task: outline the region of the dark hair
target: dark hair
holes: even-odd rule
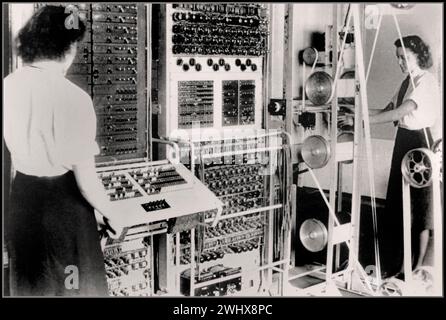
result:
[[[79,19],[76,23],[71,26],[67,24],[69,17],[73,11],[61,6],[52,6],[48,5],[41,8],[35,13],[20,31],[17,37],[17,48],[18,54],[22,57],[23,61],[28,63],[43,59],[56,60],[64,57],[72,44],[81,40],[84,36],[86,29],[84,22]],[[74,14],[72,18],[76,18],[79,16]]]
[[[429,46],[418,36],[414,35],[410,35],[402,38],[405,49],[409,49],[416,55],[418,66],[422,69],[426,69],[430,68],[433,64],[432,56],[430,50]],[[398,48],[402,47],[401,40],[397,39],[393,44]]]

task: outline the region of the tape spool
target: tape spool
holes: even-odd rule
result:
[[[300,152],[300,158],[305,162],[307,166],[313,169],[323,168],[329,161],[330,157],[330,146],[328,142],[324,137],[318,135],[314,135],[306,138],[303,143]]]
[[[408,183],[413,187],[418,188],[423,188],[431,185],[433,181],[433,172],[432,167],[435,160],[435,155],[431,150],[424,148],[417,148],[419,149],[414,149],[407,152],[403,159],[401,164],[401,168],[403,176]]]
[[[434,271],[433,267],[429,266],[422,266],[418,268],[413,272],[413,279],[414,289],[416,293],[429,295],[433,293],[434,283]]]
[[[299,235],[301,242],[305,248],[309,251],[314,252],[318,252],[324,249],[327,243],[328,239],[328,233],[326,228],[324,224],[320,221],[316,219],[312,218],[313,219],[308,219],[303,222],[300,228]]]
[[[409,291],[407,284],[402,280],[395,278],[390,278],[384,281],[383,281],[378,290],[379,294],[383,296],[403,296],[408,295]]]
[[[308,98],[313,104],[318,106],[326,104],[330,102],[331,97],[333,89],[333,80],[331,76],[327,73],[322,71],[317,71],[310,75],[305,84],[305,92]]]
[[[415,5],[416,4],[404,3],[391,3],[390,5],[393,7],[397,9],[401,9],[408,10],[414,7]]]
[[[316,49],[315,48],[309,47],[304,50],[303,53],[302,58],[303,56],[303,61],[308,65],[313,65],[316,60],[318,53]]]

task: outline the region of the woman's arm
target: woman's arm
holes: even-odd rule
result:
[[[387,108],[376,114],[370,115],[370,123],[372,124],[379,123],[383,123],[397,121],[401,119],[405,116],[409,114],[417,108],[417,106],[415,102],[411,100],[405,100],[399,107],[395,109],[386,110]]]
[[[72,166],[80,192],[84,197],[102,216],[106,218],[108,223],[115,233],[115,234],[111,236],[118,237],[121,235],[123,227],[121,224],[117,215],[112,209],[109,201],[102,185],[97,177],[93,158],[92,158]]]
[[[354,122],[354,108],[351,108],[351,113],[347,113],[343,114],[338,117],[339,124],[342,126],[353,126]],[[394,109],[394,105],[392,101],[383,109],[368,109],[369,117],[371,117],[379,114],[385,112],[389,111]]]

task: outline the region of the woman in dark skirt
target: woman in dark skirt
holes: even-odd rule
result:
[[[71,18],[63,7],[46,6],[35,13],[19,33],[17,51],[24,63],[22,67],[4,79],[4,138],[11,155],[15,176],[12,184],[7,243],[11,258],[11,296],[108,296],[103,259],[94,209],[101,214],[101,219],[106,219],[115,231],[120,231],[117,216],[111,209],[103,188],[96,176],[94,158],[99,150],[95,141],[96,129],[96,119],[91,98],[85,92],[65,78],[66,71],[74,61],[78,43],[85,35],[85,25],[81,20],[76,29],[66,23]]]
[[[441,96],[438,83],[434,75],[427,70],[433,65],[430,49],[420,37],[413,35],[402,38],[395,41],[397,59],[403,73],[408,75],[386,108],[382,110],[370,110],[370,123],[378,123],[393,122],[398,126],[392,158],[390,174],[387,191],[385,215],[380,224],[380,245],[383,256],[384,272],[387,276],[402,272],[403,248],[403,217],[402,178],[401,165],[403,158],[408,151],[418,148],[429,148],[441,135]],[[430,201],[431,187],[417,189],[411,187],[412,240],[413,262],[414,269],[426,264],[425,260],[430,234],[433,229],[432,216],[432,210]],[[344,125],[352,125],[352,118],[347,118],[340,121]],[[403,54],[405,49],[407,56]]]

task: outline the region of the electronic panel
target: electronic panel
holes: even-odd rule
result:
[[[98,120],[98,141],[101,151],[101,159],[106,160],[147,158],[147,138],[145,133],[147,125],[145,89],[146,85],[145,76],[145,56],[144,47],[146,34],[145,29],[145,10],[144,6],[129,3],[115,4],[96,4],[91,4],[91,31],[92,75],[91,80],[92,94]]]
[[[178,117],[178,128],[182,129],[185,128],[191,128],[193,124],[197,124],[201,127],[211,127],[213,124],[213,81],[180,81],[178,84],[178,108],[179,112]]]
[[[258,269],[262,266],[266,247],[265,240],[268,233],[273,231],[267,228],[270,217],[267,211],[282,207],[283,199],[279,193],[280,185],[274,178],[278,168],[275,138],[259,134],[248,137],[219,140],[204,140],[195,142],[196,161],[200,162],[198,175],[204,183],[223,203],[223,210],[217,223],[211,224],[216,218],[216,211],[208,211],[204,216],[204,223],[198,227],[193,238],[191,231],[186,231],[174,236],[173,245],[174,251],[179,250],[179,254],[174,258],[178,260],[181,282],[181,293],[185,295],[208,296],[253,294],[261,282],[261,274]],[[234,274],[221,274],[212,272],[216,269],[229,270],[239,270]],[[191,279],[191,269],[198,266],[195,270],[193,279]],[[175,245],[177,236],[179,237],[179,245]],[[191,151],[184,148],[183,153]]]
[[[222,113],[223,117],[222,126],[247,125],[255,123],[255,81],[251,80],[243,80],[239,81],[235,80],[224,80],[222,86],[222,94],[223,98],[222,107]]]
[[[249,129],[262,127],[263,81],[263,71],[264,57],[267,51],[268,25],[268,12],[265,6],[260,4],[235,4],[188,3],[186,4],[166,4],[163,38],[160,51],[165,63],[163,70],[166,75],[159,78],[162,88],[166,88],[166,93],[159,96],[160,106],[167,108],[165,112],[160,113],[160,135],[169,137],[184,131],[188,133],[197,128],[230,131],[237,128],[245,128]]]
[[[67,78],[89,94],[92,98],[97,118],[97,141],[100,148],[100,153],[95,160],[99,163],[122,161],[133,159],[148,159],[148,153],[147,121],[146,70],[146,55],[145,51],[146,33],[146,10],[144,5],[128,3],[118,3],[108,4],[102,3],[84,4],[80,3],[75,5],[59,4],[67,7],[66,11],[71,13],[71,22],[75,28],[79,18],[86,23],[86,33],[84,38],[79,42],[76,56],[66,75]],[[38,4],[37,8],[46,4]]]
[[[114,209],[118,212],[122,212],[121,224],[130,227],[166,220],[177,217],[216,209],[221,207],[221,202],[188,170],[181,164],[173,164],[166,160],[157,162],[129,164],[103,168],[98,170],[98,177],[104,187]],[[190,201],[194,196],[201,197],[199,202]]]
[[[156,246],[152,247],[153,235],[165,234],[168,230],[169,221],[182,216],[188,216],[215,210],[221,210],[222,204],[214,194],[188,170],[181,164],[175,164],[165,160],[148,163],[138,163],[105,167],[98,170],[98,176],[110,200],[110,204],[114,211],[121,213],[114,221],[125,228],[119,238],[115,240],[108,238],[104,251],[106,269],[110,295],[121,296],[145,296],[154,294],[154,280],[158,275],[153,264],[154,255],[163,255],[163,250]],[[199,197],[201,201],[190,201],[195,198]]]
[[[173,13],[171,17],[172,25],[172,41],[173,45],[172,50],[174,54],[220,55],[224,55],[259,56],[265,53],[266,47],[266,32],[265,27],[266,21],[262,7],[257,4],[228,4],[196,3],[189,3],[185,4],[172,4]]]
[[[240,273],[242,268],[225,267],[222,263],[204,270],[198,275],[195,276],[196,288],[194,291],[194,296],[235,296],[241,291],[242,285],[242,281]],[[183,295],[188,296],[190,295],[190,279],[191,277],[190,270],[186,270],[181,274],[180,287],[180,291]]]
[[[148,238],[140,238],[129,241],[109,244],[104,247],[104,259],[109,296],[149,296],[153,295],[153,281],[154,277],[152,273],[153,269],[152,252],[153,248]]]

